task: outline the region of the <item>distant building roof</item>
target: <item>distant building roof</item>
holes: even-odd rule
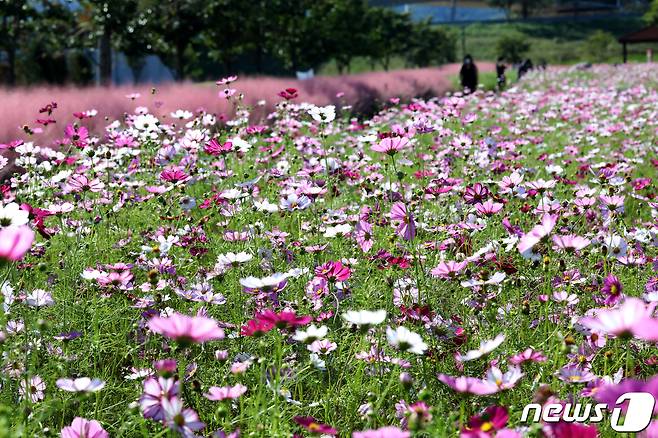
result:
[[[631,33],[624,35],[619,38],[619,43],[637,43],[658,42],[658,26],[653,25]]]

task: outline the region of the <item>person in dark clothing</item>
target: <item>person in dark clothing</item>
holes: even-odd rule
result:
[[[469,93],[473,92],[477,89],[478,79],[478,71],[476,66],[471,55],[465,55],[462,66],[459,73],[462,87],[463,87],[465,93]]]
[[[519,80],[527,73],[533,69],[533,65],[531,60],[530,59],[526,59],[521,65],[518,70],[518,78]]]
[[[507,67],[505,63],[504,64],[504,59],[503,57],[499,57],[496,64],[497,86],[499,90],[501,90],[505,88],[506,82],[505,71]]]

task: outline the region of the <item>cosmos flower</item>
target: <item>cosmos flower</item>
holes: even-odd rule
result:
[[[4,260],[11,262],[21,260],[30,248],[31,248],[35,238],[34,232],[27,226],[24,225],[19,227],[7,227],[0,229],[0,261]]]
[[[411,432],[402,430],[400,428],[393,426],[387,426],[374,430],[368,430],[353,432],[352,434],[352,438],[411,438]]]
[[[372,225],[365,221],[359,221],[356,227],[355,231],[354,236],[361,250],[366,254],[372,247],[374,242],[372,232]]]
[[[407,351],[415,354],[422,355],[428,347],[423,341],[421,336],[418,334],[409,330],[403,326],[400,326],[394,329],[387,327],[386,332],[387,339],[390,345],[397,348],[402,351]]]
[[[29,211],[22,209],[16,202],[12,202],[5,205],[0,204],[0,228],[7,227],[20,227],[27,224],[29,221]]]
[[[217,322],[210,318],[199,316],[192,317],[176,313],[168,317],[155,316],[148,320],[148,328],[153,331],[183,344],[194,343],[201,343],[212,340],[224,339],[224,331],[218,327]]]
[[[156,377],[148,377],[143,384],[143,393],[139,400],[140,408],[145,418],[150,418],[156,421],[161,421],[165,419],[165,413],[163,404],[164,400],[172,399],[177,397],[179,392],[179,384],[174,378]]]
[[[367,327],[381,324],[385,320],[386,316],[386,311],[384,310],[370,311],[366,310],[356,311],[350,310],[342,315],[343,319],[349,324],[351,324],[362,327]]]
[[[416,234],[416,226],[413,214],[407,208],[406,204],[399,202],[395,202],[392,207],[390,214],[392,222],[393,221],[399,222],[395,232],[405,240],[413,240]]]
[[[95,420],[89,420],[79,417],[75,417],[70,425],[63,428],[60,432],[60,438],[109,438],[110,436],[107,431],[105,431],[99,422]]]
[[[652,340],[658,336],[658,321],[650,317],[657,303],[653,303],[648,305],[641,300],[633,297],[628,297],[617,307],[610,309],[600,309],[595,312],[595,316],[582,317],[578,322],[582,325],[596,332],[621,337],[630,337],[635,336],[642,339]]]
[[[538,243],[545,237],[549,235],[557,223],[558,215],[544,214],[539,225],[535,226],[530,232],[521,237],[518,247],[518,251],[522,254],[526,254]]]
[[[387,154],[393,156],[398,152],[406,148],[410,143],[409,139],[405,137],[386,137],[378,143],[371,147],[373,151]]]
[[[467,261],[458,262],[454,261],[442,261],[434,268],[430,272],[432,276],[441,278],[446,279],[452,279],[458,276],[464,269],[468,265]]]
[[[209,388],[207,394],[204,394],[204,397],[212,401],[219,401],[227,399],[237,399],[247,391],[247,387],[241,384],[238,384],[234,386],[218,387],[214,386]]]
[[[321,434],[330,435],[337,435],[337,430],[330,426],[326,424],[319,423],[314,417],[308,417],[296,416],[292,419],[298,424],[311,433],[321,435]]]
[[[440,373],[438,376],[439,381],[440,381],[454,390],[461,393],[466,393],[476,395],[489,395],[497,392],[501,389],[496,384],[489,381],[467,376],[454,377]]]
[[[66,378],[61,378],[56,381],[56,386],[61,389],[68,392],[84,392],[88,393],[100,391],[105,386],[105,382],[97,378],[91,379],[87,377],[83,377],[79,378],[72,379]]]
[[[45,395],[46,384],[40,376],[36,375],[37,376],[30,377],[29,379],[21,378],[19,386],[19,394],[21,399],[29,398],[32,403],[36,403],[42,401]]]
[[[312,323],[305,331],[301,330],[297,330],[293,338],[295,340],[302,343],[311,344],[316,341],[323,339],[327,334],[328,328],[324,325],[319,328]]]
[[[267,309],[256,315],[256,319],[257,319],[280,329],[290,329],[306,325],[313,320],[311,316],[299,316],[293,311],[284,311],[277,313],[269,309]]]
[[[184,408],[182,400],[176,396],[172,398],[166,398],[162,400],[162,408],[164,412],[164,423],[172,430],[184,437],[192,437],[197,436],[193,433],[204,428],[205,424],[199,420],[198,414],[192,408]]]
[[[471,350],[464,354],[465,355],[458,354],[456,358],[460,361],[464,362],[473,360],[478,359],[488,354],[494,350],[504,342],[505,338],[504,334],[500,334],[492,340],[486,340],[481,342],[479,348],[475,350]]]

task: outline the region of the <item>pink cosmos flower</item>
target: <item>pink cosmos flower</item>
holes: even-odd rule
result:
[[[343,265],[341,261],[330,261],[315,268],[315,275],[325,279],[329,281],[336,282],[340,282],[345,281],[350,278],[351,272],[349,267]]]
[[[489,395],[497,392],[501,389],[496,384],[488,381],[477,378],[466,376],[455,377],[439,373],[438,378],[440,381],[454,390],[461,393],[467,393],[477,395]]]
[[[605,297],[604,301],[605,305],[610,306],[614,306],[620,301],[623,296],[622,291],[623,291],[623,287],[620,281],[617,277],[612,274],[610,274],[604,279],[604,283],[601,292]]]
[[[610,309],[599,309],[594,317],[584,317],[579,320],[580,324],[596,332],[622,337],[630,337],[634,336],[643,339],[649,340],[658,339],[658,320],[651,318],[651,315],[657,303],[653,303],[648,305],[638,298],[630,297],[625,300],[620,306]]]
[[[148,326],[150,330],[163,335],[183,344],[194,343],[202,343],[211,340],[224,339],[224,331],[218,326],[216,321],[210,318],[199,316],[192,317],[177,313],[169,317],[161,317],[157,316],[152,318],[148,321]]]
[[[174,398],[179,394],[179,384],[174,378],[154,377],[150,377],[143,382],[143,393],[139,400],[141,410],[145,418],[150,418],[156,421],[160,421],[164,420],[165,416],[163,405],[163,400]]]
[[[356,225],[354,236],[359,246],[364,253],[368,252],[372,248],[373,244],[372,228],[372,224],[362,220]]]
[[[377,152],[384,153],[392,156],[409,145],[410,141],[407,137],[388,137],[383,139],[376,145],[372,146],[372,150]]]
[[[475,205],[482,202],[487,199],[490,193],[487,187],[482,184],[478,182],[466,188],[463,197],[467,204]]]
[[[579,251],[587,247],[591,243],[590,240],[576,235],[556,235],[552,237],[554,245],[554,249],[568,251]]]
[[[443,261],[430,271],[432,276],[441,278],[446,279],[453,279],[468,265],[467,261],[458,262],[454,261]]]
[[[518,247],[518,249],[521,254],[525,254],[530,250],[553,230],[557,222],[558,216],[556,215],[545,214],[541,220],[541,224],[536,226],[528,233],[521,238]]]
[[[405,241],[413,240],[416,234],[416,227],[413,215],[407,208],[406,204],[399,202],[393,204],[390,212],[391,220],[400,222],[396,229],[397,234],[401,236]]]
[[[0,229],[0,261],[5,260],[11,262],[21,260],[31,247],[34,241],[35,235],[31,228],[25,225],[17,227],[7,227]]]
[[[227,154],[233,150],[233,146],[232,142],[228,141],[224,143],[220,143],[217,139],[211,139],[204,147],[204,151],[210,155],[214,156],[223,155]]]
[[[60,438],[109,438],[108,432],[104,430],[100,423],[94,420],[89,420],[79,417],[75,417],[71,425],[63,428],[60,432]]]
[[[351,438],[411,438],[411,432],[402,430],[400,428],[392,426],[387,426],[374,430],[367,430],[353,433]]]
[[[483,203],[479,203],[475,204],[475,208],[478,213],[485,216],[491,216],[499,212],[503,209],[504,204],[500,203],[493,202],[492,200],[487,200]]]
[[[522,352],[515,355],[509,358],[509,362],[514,365],[519,365],[525,362],[544,362],[548,359],[541,351],[536,351],[532,348],[528,348]]]
[[[294,311],[283,311],[279,313],[276,313],[270,309],[267,309],[255,317],[259,320],[263,321],[276,327],[282,329],[289,328],[293,328],[306,325],[311,322],[313,318],[310,316],[297,316]]]
[[[101,191],[105,186],[105,184],[97,178],[91,180],[85,175],[79,174],[75,174],[70,177],[65,187],[65,191],[70,193],[83,192],[87,191],[96,193]]]
[[[176,183],[185,181],[189,179],[189,176],[183,171],[175,167],[173,168],[163,170],[160,174],[160,179],[170,182]]]
[[[226,399],[237,399],[247,391],[247,387],[241,384],[238,384],[234,386],[217,387],[215,386],[209,388],[208,393],[203,396],[212,401],[220,401]]]

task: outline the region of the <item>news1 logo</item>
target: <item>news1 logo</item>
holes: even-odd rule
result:
[[[652,394],[644,392],[630,392],[621,395],[616,401],[610,420],[612,429],[617,432],[639,432],[645,430],[651,422],[656,401]],[[538,422],[542,420],[547,423],[552,423],[562,421],[570,423],[574,422],[581,423],[585,422],[594,423],[600,423],[604,418],[604,412],[607,408],[606,404],[577,403],[573,404],[550,404],[542,405],[534,403],[525,406],[521,418],[521,422],[527,422],[531,411],[533,411],[532,422]],[[618,406],[628,401],[625,415],[622,421],[622,407]]]

